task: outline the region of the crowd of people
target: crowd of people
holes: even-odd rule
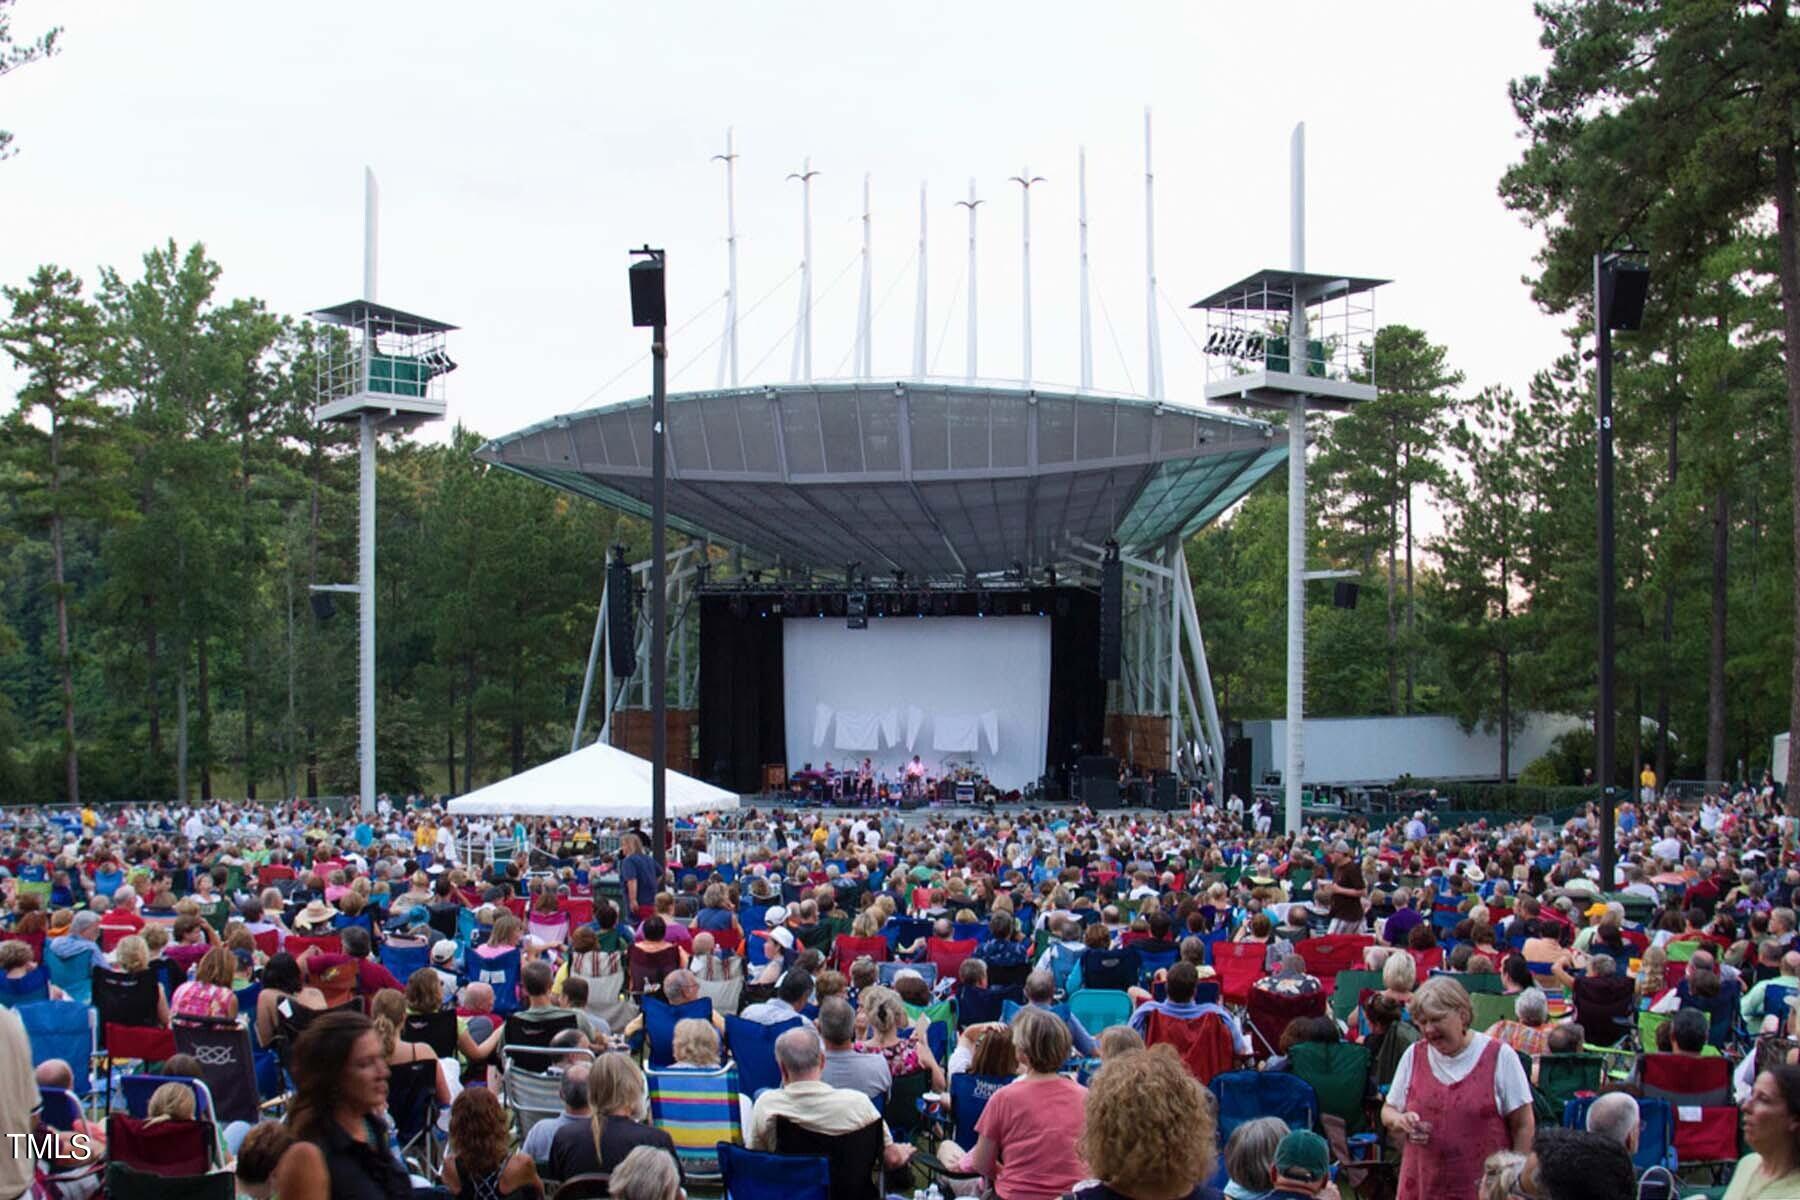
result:
[[[714,1143],[828,1153],[836,1170],[866,1151],[870,1189],[995,1195],[1007,1200],[1275,1200],[1396,1196],[1404,1200],[1618,1200],[1724,1194],[1728,1200],[1800,1200],[1799,871],[1782,854],[1794,831],[1771,795],[1747,790],[1689,805],[1651,795],[1620,811],[1616,878],[1599,879],[1596,813],[1493,824],[1425,810],[1382,827],[1348,816],[1273,835],[1238,804],[1201,805],[1186,814],[1043,810],[915,813],[748,810],[678,823],[659,854],[640,829],[538,818],[473,829],[419,798],[338,815],[301,803],[8,812],[0,827],[0,1057],[0,1132],[40,1135],[0,1173],[0,1200],[37,1188],[78,1200],[101,1183],[83,1164],[127,1162],[150,1124],[210,1129],[209,1164],[251,1197],[406,1196],[427,1188],[470,1200],[533,1197],[578,1180],[634,1200],[671,1200],[740,1161]],[[185,1053],[115,1067],[58,1120],[51,1104],[87,1067],[49,1053],[35,1005],[94,1005],[147,978],[135,1025],[243,1030],[268,1119],[223,1119],[195,1088],[222,1068]],[[733,1079],[708,1119],[702,1139],[664,1093]],[[127,1121],[116,1099],[133,1071],[163,1080]],[[526,1113],[527,1083],[552,1096]]]

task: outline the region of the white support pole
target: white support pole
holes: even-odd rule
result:
[[[1181,717],[1180,691],[1183,681],[1181,669],[1181,622],[1182,590],[1178,582],[1172,580],[1169,592],[1170,603],[1167,612],[1169,627],[1169,642],[1167,648],[1168,708],[1171,714],[1168,771],[1178,771],[1179,749],[1185,739]],[[1169,540],[1167,551],[1170,566],[1174,568],[1182,565],[1178,561],[1182,553],[1179,536],[1172,536]]]
[[[871,345],[872,323],[871,300],[871,244],[870,175],[865,173],[863,184],[861,271],[861,284],[858,316],[857,339],[855,355],[857,375],[865,380],[871,376]]]
[[[1085,390],[1093,387],[1093,375],[1087,204],[1085,166],[1085,146],[1078,150],[1078,215],[1080,276],[1079,318],[1080,386]]]
[[[1305,633],[1304,595],[1306,500],[1306,397],[1297,393],[1291,402],[1289,415],[1286,736],[1284,774],[1286,832],[1297,834],[1302,820]],[[1304,123],[1295,125],[1290,146],[1290,254],[1292,270],[1299,272],[1305,268],[1304,154]],[[1289,366],[1305,362],[1307,329],[1304,301],[1297,288],[1291,309],[1288,333]]]
[[[915,332],[913,356],[913,377],[923,379],[928,372],[927,353],[928,331],[927,214],[927,187],[922,181],[919,196],[919,233],[917,253],[917,288],[915,312]]]
[[[976,181],[972,176],[969,181],[968,200],[955,202],[960,206],[967,208],[969,220],[968,249],[968,277],[966,357],[966,378],[970,381],[977,379],[978,369],[977,342],[978,318],[977,255],[977,208],[984,202],[976,198]]]
[[[576,719],[572,733],[570,753],[580,749],[580,741],[589,709],[595,672],[603,643],[605,639],[608,598],[607,586],[603,582],[603,589],[586,666]]]
[[[1032,361],[1032,327],[1030,261],[1030,187],[1044,178],[1031,175],[1027,165],[1018,176],[1012,177],[1011,181],[1020,183],[1022,190],[1022,382],[1029,388],[1033,380]]]
[[[1154,401],[1164,399],[1163,369],[1157,305],[1157,283],[1155,260],[1154,178],[1151,153],[1151,110],[1145,109],[1146,267],[1147,280],[1146,303],[1148,370],[1147,396]]]
[[[599,731],[596,736],[596,741],[610,743],[610,722],[614,706],[615,690],[615,681],[613,671],[613,648],[610,631],[603,644],[603,693],[604,709]]]
[[[1180,593],[1177,608],[1183,620],[1189,641],[1189,655],[1197,677],[1202,705],[1200,714],[1204,719],[1206,736],[1214,760],[1217,784],[1216,799],[1224,800],[1224,741],[1215,692],[1198,617],[1192,585],[1185,568],[1185,555],[1177,564],[1181,569],[1176,572],[1175,585]]]
[[[1150,711],[1154,674],[1153,627],[1157,620],[1157,602],[1148,577],[1140,575],[1137,581],[1136,631],[1137,657],[1141,666],[1137,674],[1134,705],[1135,712],[1142,713]]]
[[[728,384],[735,388],[739,383],[738,333],[737,232],[735,221],[735,169],[734,130],[728,127],[725,154],[713,156],[713,161],[724,161],[726,170],[728,280],[726,319],[726,338],[722,346],[717,378],[717,386]]]
[[[375,811],[376,763],[375,662],[376,637],[376,506],[377,426],[372,416],[365,411],[359,419],[359,563],[358,578],[359,660],[358,699],[359,721],[359,800],[363,813]],[[379,186],[371,168],[365,167],[365,225],[363,299],[370,304],[377,302]],[[358,389],[367,387],[367,358],[374,353],[371,336],[365,329],[363,370]]]
[[[681,621],[676,630],[677,638],[677,705],[682,709],[688,709],[692,701],[689,674],[689,633],[687,618],[690,607],[688,603],[688,590],[691,585],[684,577],[675,583],[676,599],[674,610],[682,615]]]
[[[812,230],[810,200],[810,181],[819,173],[811,170],[809,156],[803,159],[802,171],[788,175],[788,180],[798,180],[802,185],[803,250],[801,268],[801,290],[798,321],[795,336],[791,377],[793,381],[812,382],[812,342],[811,337],[812,315]]]

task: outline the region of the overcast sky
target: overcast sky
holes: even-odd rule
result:
[[[1308,268],[1394,279],[1378,293],[1378,319],[1422,326],[1470,380],[1520,387],[1561,348],[1559,322],[1536,311],[1522,282],[1538,242],[1496,198],[1496,181],[1521,148],[1505,85],[1544,62],[1527,3],[1137,3],[686,4],[235,3],[19,0],[15,34],[65,24],[65,53],[0,80],[0,126],[15,132],[20,155],[0,166],[0,281],[18,283],[40,262],[66,264],[92,282],[101,263],[135,274],[140,254],[161,240],[202,241],[224,268],[221,296],[254,295],[291,314],[355,297],[361,286],[362,166],[372,165],[382,185],[380,300],[456,324],[450,414],[488,436],[648,390],[644,334],[629,327],[625,248],[649,241],[670,253],[671,338],[674,391],[714,386],[726,280],[724,172],[713,156],[736,127],[743,382],[785,381],[799,292],[800,191],[783,177],[810,155],[814,180],[815,376],[850,374],[863,175],[872,176],[876,375],[911,372],[920,184],[928,186],[928,340],[933,374],[963,374],[967,294],[965,193],[971,176],[982,198],[979,266],[981,374],[1016,379],[1021,371],[1020,188],[1006,180],[1026,167],[1047,179],[1032,190],[1034,374],[1045,385],[1077,381],[1076,156],[1087,147],[1096,386],[1125,392],[1145,389],[1143,109],[1154,109],[1159,314],[1169,398],[1198,401],[1204,376],[1199,315],[1173,311],[1261,266],[1288,266],[1288,130],[1308,124]]]

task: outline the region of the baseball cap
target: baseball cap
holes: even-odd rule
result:
[[[793,949],[795,942],[793,932],[783,927],[777,927],[770,933],[769,938],[784,949]]]
[[[1325,1179],[1329,1172],[1329,1147],[1323,1138],[1309,1130],[1295,1130],[1285,1135],[1279,1144],[1274,1161],[1276,1171],[1287,1178],[1310,1183]]]
[[[777,905],[768,909],[765,915],[766,926],[772,929],[778,927],[784,923],[788,916],[788,910],[783,906]]]
[[[442,939],[432,944],[431,955],[433,962],[442,963],[454,962],[456,956],[457,944],[453,939]]]

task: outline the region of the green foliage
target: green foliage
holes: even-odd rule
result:
[[[18,42],[12,34],[10,8],[15,0],[0,0],[0,76],[27,64],[50,57],[59,52],[58,43],[62,27],[55,27],[25,42]],[[10,157],[17,151],[13,148],[14,135],[7,130],[0,130],[0,161]]]

